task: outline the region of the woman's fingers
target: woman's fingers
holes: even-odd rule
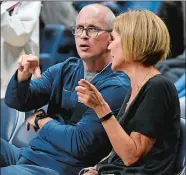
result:
[[[98,100],[94,98],[96,97],[93,97],[96,95],[92,96],[79,92],[77,92],[78,97],[78,101],[80,101],[80,102],[85,104],[87,106],[94,109],[96,107],[100,105]]]
[[[81,89],[86,93],[87,92],[92,92],[92,94],[96,94],[96,96],[100,98],[101,95],[95,86],[90,83],[86,80],[83,79],[79,81],[79,86],[81,86],[85,89]],[[87,88],[88,91],[86,91]]]
[[[81,85],[87,88],[87,89],[93,91],[100,99],[100,95],[101,95],[95,86],[86,80],[83,79],[79,81],[79,85]]]
[[[82,92],[77,92],[78,100],[82,99],[80,100],[85,99],[86,98],[86,94],[80,93]],[[82,102],[83,101],[81,101],[81,102]]]
[[[87,101],[88,97],[87,95],[80,92],[77,92],[78,97],[78,101],[79,101],[87,105],[88,106],[89,106],[88,103],[88,99]]]
[[[84,81],[83,83],[86,81],[86,85],[88,86],[89,90],[91,89],[93,96],[92,96],[95,101],[96,99],[99,104],[103,104],[104,102],[104,101],[101,94],[97,89],[96,87],[85,80]]]
[[[83,175],[98,175],[98,172],[97,171],[92,169],[93,170],[90,170]]]
[[[82,86],[78,86],[74,89],[78,92],[86,93],[85,92],[86,89],[88,89]]]
[[[79,85],[84,87],[90,90],[92,89],[91,85],[92,84],[87,81],[88,80],[81,79],[78,83]]]
[[[82,97],[83,98],[87,99],[87,101],[88,101],[92,99],[94,102],[94,100],[97,101],[98,100],[96,94],[94,92],[87,89],[83,87],[79,86],[77,88],[76,86],[77,95]]]
[[[83,79],[81,80],[80,80],[78,84],[80,85],[76,87],[76,91],[80,93],[84,94],[84,96],[79,94],[78,93],[78,97],[79,101],[80,101],[85,104],[88,105],[89,102],[89,106],[91,102],[92,103],[91,105],[95,107],[95,106],[104,104],[104,101],[101,94],[94,85],[93,85],[87,81]]]

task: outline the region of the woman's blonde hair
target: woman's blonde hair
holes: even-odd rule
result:
[[[158,61],[166,58],[169,52],[170,46],[170,38],[168,30],[166,26],[162,20],[156,15],[154,13],[147,10],[130,10],[120,15],[115,19],[114,24],[114,30],[118,33],[121,38],[121,43],[123,50],[124,58],[126,63],[136,62],[140,62],[146,66],[155,65]]]

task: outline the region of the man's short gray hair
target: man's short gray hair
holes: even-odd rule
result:
[[[100,8],[104,9],[105,14],[105,18],[103,18],[104,22],[108,25],[109,29],[112,29],[113,27],[113,23],[116,17],[115,15],[110,8],[102,4],[95,3],[91,4],[90,4],[82,8],[86,8],[90,6],[98,7],[102,7]]]
[[[110,29],[114,28],[113,27],[113,23],[116,17],[115,18],[115,14],[111,11],[112,10],[107,7],[106,6],[104,7],[108,8],[108,12],[105,18],[105,21],[109,28]]]

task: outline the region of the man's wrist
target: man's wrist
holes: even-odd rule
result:
[[[29,80],[32,75],[31,73],[27,72],[22,72],[19,70],[18,69],[17,76],[17,80],[19,83],[24,81]]]
[[[38,124],[40,129],[48,122],[54,119],[51,119],[53,118],[48,117],[38,120]]]

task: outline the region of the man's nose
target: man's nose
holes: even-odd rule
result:
[[[81,33],[81,38],[88,38],[89,37],[86,30],[83,30],[82,35]]]

